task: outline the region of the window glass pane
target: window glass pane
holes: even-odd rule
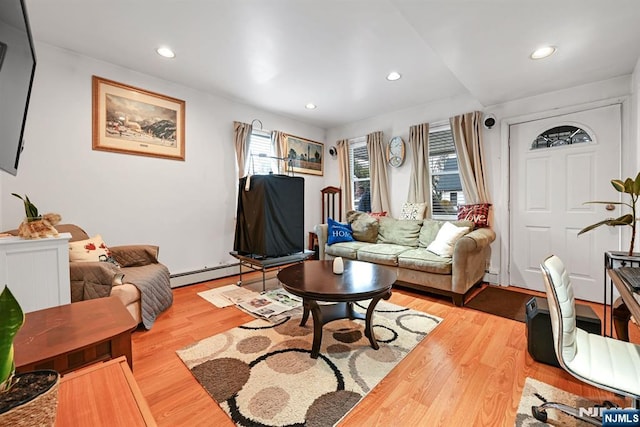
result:
[[[537,136],[531,145],[531,150],[545,148],[567,145],[592,142],[592,138],[590,136],[584,129],[574,126],[567,125],[565,126],[559,126],[549,129]]]
[[[362,138],[350,142],[350,155],[351,189],[353,207],[357,210],[367,212],[371,212],[370,201],[370,174],[369,161],[366,143]]]
[[[269,156],[273,156],[272,144],[270,135],[268,133],[260,132],[254,132],[251,134],[250,145],[250,154],[249,171],[251,174],[258,175],[273,173],[277,173],[277,164],[274,160],[269,158]]]
[[[450,129],[445,129],[436,131],[430,132],[429,139],[429,163],[431,176],[432,192],[432,217],[446,219],[457,219],[458,206],[465,203],[460,177],[456,151],[454,146],[452,133]]]

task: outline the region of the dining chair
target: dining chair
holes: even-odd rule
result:
[[[558,360],[562,368],[576,378],[586,383],[611,392],[631,398],[634,408],[640,409],[640,346],[635,344],[587,332],[576,327],[576,319],[575,300],[569,273],[561,259],[552,254],[542,262],[541,267],[543,275],[551,320],[554,348]],[[601,420],[584,414],[577,408],[555,402],[546,402],[541,405],[532,407],[532,413],[535,418],[544,422],[547,417],[546,409],[554,408],[594,425],[601,425]]]

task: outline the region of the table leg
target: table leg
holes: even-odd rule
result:
[[[387,293],[374,297],[369,305],[367,309],[366,315],[365,326],[365,335],[369,340],[372,348],[378,351],[379,346],[375,338],[373,330],[372,319],[373,313],[378,302],[382,299],[388,300],[391,295],[391,291],[388,291]]]
[[[312,315],[313,319],[313,341],[311,353],[311,358],[316,359],[318,358],[322,339],[323,327],[322,314],[319,306],[316,301],[310,300],[308,302]]]
[[[128,365],[133,372],[132,348],[131,341],[131,331],[128,332],[120,334],[116,336],[111,339],[111,357],[115,359],[120,356],[125,356],[127,359]]]
[[[305,299],[303,299],[303,314],[301,319],[300,326],[304,326],[305,325],[309,315],[309,301]]]

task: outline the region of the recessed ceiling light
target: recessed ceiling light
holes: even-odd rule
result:
[[[310,109],[311,110],[316,108],[316,105],[312,103],[309,103],[305,105],[305,106],[306,109]]]
[[[386,79],[390,81],[395,81],[400,79],[401,78],[401,74],[395,71],[391,71],[387,76]]]
[[[556,48],[552,46],[544,46],[535,50],[530,56],[531,59],[542,59],[548,57],[553,54],[556,50]]]
[[[166,47],[161,47],[155,50],[161,56],[167,58],[175,58],[175,54],[170,48]]]

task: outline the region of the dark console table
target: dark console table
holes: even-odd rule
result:
[[[309,250],[304,250],[304,251],[286,256],[276,257],[266,257],[247,254],[240,254],[235,251],[230,252],[230,255],[239,260],[239,277],[238,286],[242,286],[242,281],[243,267],[246,267],[253,271],[262,271],[262,283],[263,291],[265,291],[265,283],[266,279],[265,274],[267,269],[274,268],[286,265],[302,262],[308,259],[314,255],[314,252]]]

